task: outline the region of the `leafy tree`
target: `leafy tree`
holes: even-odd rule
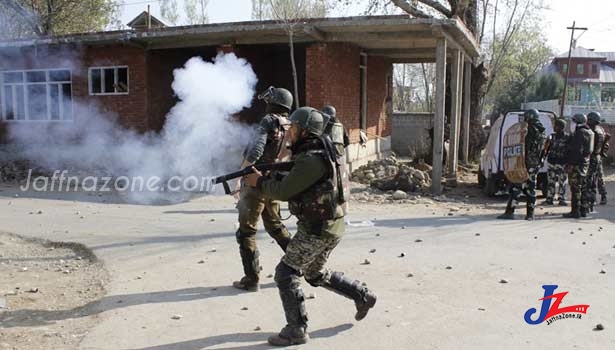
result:
[[[552,52],[546,43],[546,39],[536,26],[527,25],[516,32],[510,40],[508,54],[499,61],[500,66],[498,75],[490,79],[490,87],[485,99],[487,104],[492,106],[495,112],[503,112],[507,110],[520,108],[521,103],[529,101],[532,97],[537,80],[537,75],[542,67],[548,63]],[[496,50],[503,44],[499,36],[493,43]]]
[[[102,31],[109,23],[119,9],[115,0],[4,0],[0,2],[0,39],[12,39],[36,36],[59,35],[81,32]]]
[[[557,99],[561,98],[564,84],[564,79],[557,73],[549,73],[540,75],[535,85],[535,87],[531,96],[531,101],[535,102],[548,100]]]

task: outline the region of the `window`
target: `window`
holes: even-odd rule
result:
[[[72,82],[70,70],[62,69],[50,69],[48,70],[6,71],[0,74],[1,87],[0,94],[1,98],[0,103],[2,107],[1,114],[4,121],[51,121],[72,120]]]
[[[117,67],[99,67],[89,68],[89,89],[90,95],[122,94],[128,94],[128,67],[123,67],[119,66]]]
[[[568,64],[563,64],[562,67],[562,72],[565,73],[567,72],[568,68]]]
[[[592,64],[592,74],[595,75],[599,74],[598,69],[598,65],[596,64]]]
[[[584,64],[577,64],[576,70],[577,74],[584,74]]]

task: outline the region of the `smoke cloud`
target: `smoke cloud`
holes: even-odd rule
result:
[[[120,176],[149,178],[155,176],[165,179],[175,176],[185,179],[192,176],[199,178],[219,175],[237,169],[241,161],[242,152],[253,136],[254,128],[237,122],[231,117],[251,104],[257,79],[249,63],[231,54],[219,54],[211,63],[195,56],[187,61],[183,67],[175,70],[172,88],[180,101],[169,112],[162,132],[141,134],[119,126],[115,116],[103,113],[99,107],[73,100],[73,122],[11,122],[9,131],[12,142],[19,145],[23,157],[47,169],[72,169],[88,170],[88,175],[104,173],[116,177]],[[185,200],[191,197],[189,193],[139,192],[126,191],[127,199],[134,202],[146,204]]]

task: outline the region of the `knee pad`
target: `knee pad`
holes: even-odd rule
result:
[[[276,267],[274,279],[277,285],[281,289],[291,289],[298,288],[299,284],[299,278],[298,276],[299,272],[293,268],[287,265],[283,262],[280,262]]]
[[[255,239],[255,235],[257,234],[251,232],[247,233],[243,232],[238,229],[235,234],[237,243],[241,245],[246,240],[251,239]]]
[[[323,273],[319,273],[315,275],[305,276],[306,283],[307,281],[311,286],[316,287],[320,287],[324,285],[325,283],[325,276]]]

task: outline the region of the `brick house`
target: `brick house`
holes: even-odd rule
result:
[[[81,34],[5,42],[0,42],[0,140],[5,140],[6,128],[15,123],[23,123],[34,120],[41,123],[74,122],[74,118],[88,118],[71,114],[71,105],[73,99],[96,104],[117,115],[121,124],[141,132],[162,130],[167,112],[176,103],[171,86],[174,69],[180,67],[191,57],[200,56],[209,61],[220,52],[233,52],[250,63],[259,80],[256,90],[261,91],[272,84],[292,90],[293,82],[289,60],[288,36],[283,26],[273,21],[259,21],[174,27],[158,27],[147,29]],[[320,108],[326,104],[335,105],[342,122],[349,131],[352,144],[347,151],[352,167],[380,156],[390,150],[392,81],[392,64],[396,62],[434,62],[436,58],[436,43],[445,41],[465,58],[472,59],[478,55],[477,46],[462,23],[457,20],[411,19],[406,16],[379,16],[306,20],[298,25],[294,37],[300,104]],[[240,119],[253,122],[263,111],[262,103],[254,103],[252,107],[241,112]],[[47,103],[42,105],[28,105],[28,96],[32,94],[47,94]],[[368,136],[367,144],[359,145],[361,130]]]
[[[585,113],[592,109],[605,109],[605,115],[611,122],[615,122],[615,79],[615,52],[599,52],[581,47],[575,47],[570,54],[570,67],[568,67],[568,52],[563,53],[554,58],[550,64],[543,69],[543,72],[550,73],[559,73],[564,79],[568,70],[568,85],[566,105],[571,106],[571,113],[581,112]]]

